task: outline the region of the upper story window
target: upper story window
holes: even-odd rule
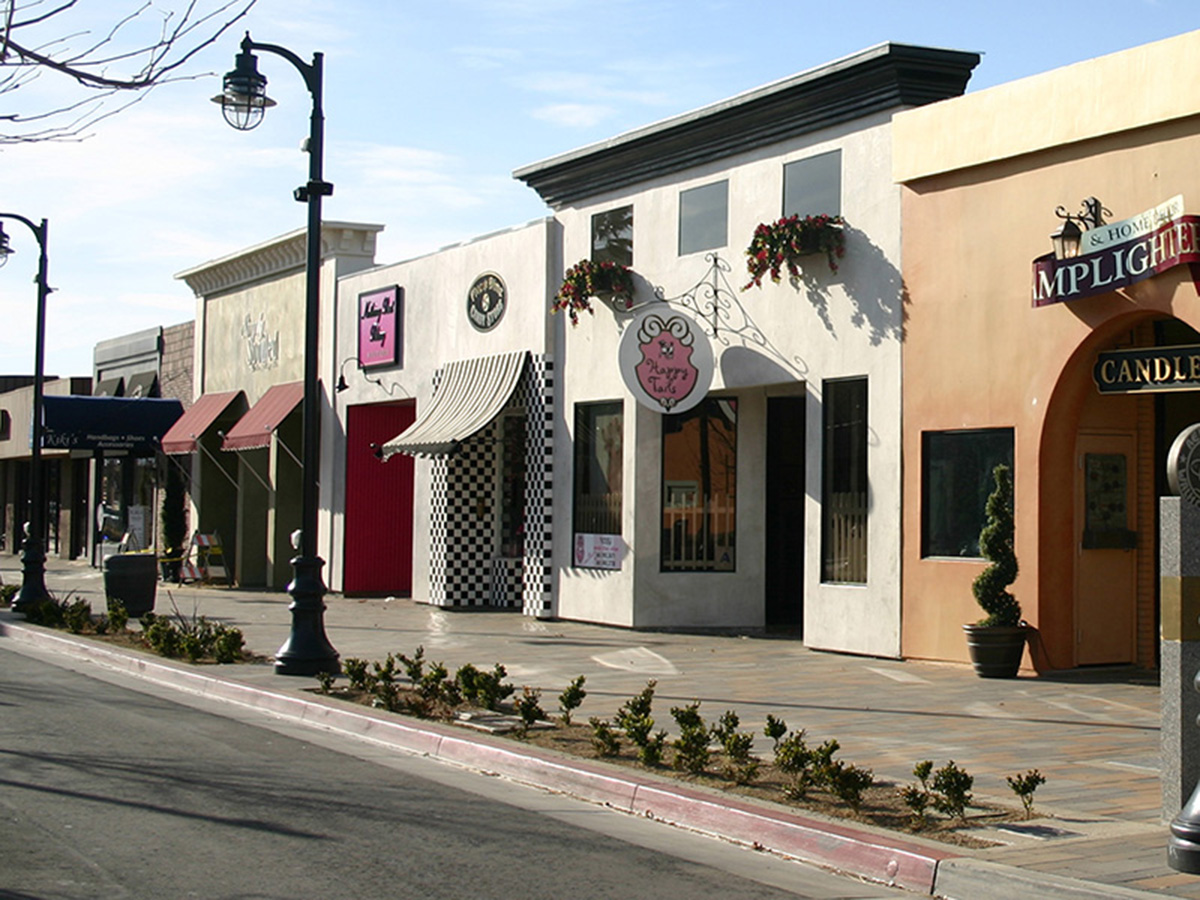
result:
[[[783,216],[797,215],[803,217],[823,214],[833,216],[841,214],[841,149],[788,163],[784,167]]]
[[[633,206],[627,206],[595,214],[591,217],[591,260],[596,263],[611,262],[626,266],[632,266],[633,250]]]
[[[682,191],[679,196],[679,256],[726,246],[728,242],[728,181],[722,181]]]

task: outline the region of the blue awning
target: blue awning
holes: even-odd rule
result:
[[[176,399],[139,398],[65,395],[48,395],[43,398],[43,448],[78,450],[114,450],[137,456],[152,456],[159,448],[162,437],[183,413],[182,403]]]

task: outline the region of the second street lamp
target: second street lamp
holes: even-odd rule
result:
[[[305,149],[309,155],[309,180],[294,192],[295,199],[307,204],[306,264],[302,476],[302,511],[298,539],[292,540],[298,555],[292,559],[293,579],[290,585],[292,622],[290,636],[276,654],[275,671],[280,674],[310,676],[321,672],[336,673],[339,669],[338,654],[325,635],[323,598],[326,591],[321,572],[324,563],[316,553],[319,461],[319,406],[317,368],[319,344],[321,197],[331,195],[334,187],[323,179],[322,53],[314,53],[311,65],[289,50],[277,45],[253,42],[247,31],[233,69],[223,78],[223,93],[212,100],[220,105],[227,122],[238,130],[250,130],[260,123],[266,109],[276,104],[266,94],[266,78],[258,72],[255,50],[282,56],[300,72],[312,97],[310,133]]]
[[[12,213],[0,213],[0,220],[7,219],[21,222],[33,232],[39,247],[39,261],[36,279],[37,289],[36,327],[31,439],[31,465],[29,483],[29,510],[21,556],[23,573],[21,589],[11,605],[14,610],[26,614],[49,596],[45,583],[45,539],[46,526],[44,477],[42,461],[45,331],[46,305],[49,293],[47,240],[48,236],[48,220],[42,218],[40,225],[21,215]],[[0,266],[12,252],[8,237],[0,222]]]

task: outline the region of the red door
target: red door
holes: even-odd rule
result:
[[[415,402],[411,400],[390,404],[352,406],[348,410],[346,448],[346,484],[343,591],[347,595],[381,595],[412,596],[413,503],[413,458],[398,453],[382,463],[371,446],[381,446],[407,428],[415,419]]]

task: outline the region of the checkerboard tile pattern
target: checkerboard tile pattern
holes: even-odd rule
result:
[[[552,616],[551,546],[552,416],[553,376],[551,362],[545,356],[530,354],[513,395],[500,414],[523,411],[527,422],[525,529],[524,555],[521,560],[498,560],[496,510],[500,495],[499,461],[500,439],[499,417],[465,442],[459,455],[434,459],[432,467],[430,598],[434,605],[458,607],[489,606],[520,607],[527,615]]]

